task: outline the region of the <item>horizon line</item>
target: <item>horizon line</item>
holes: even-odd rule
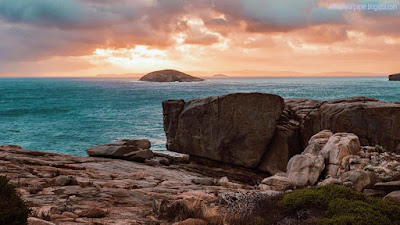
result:
[[[306,76],[308,75],[289,76],[291,75],[273,76],[243,76],[229,75],[222,77],[215,77],[211,75],[209,76],[196,76],[196,77],[208,79],[221,79],[238,78],[242,79],[251,78],[387,78],[391,75],[373,75],[357,76],[335,75],[326,75],[328,76],[319,75],[313,76],[315,75]],[[6,76],[0,75],[0,79],[3,78],[53,78],[55,79],[60,78],[60,79],[64,78],[75,79],[73,78],[80,79],[139,79],[143,76],[133,76],[129,77],[117,76],[114,77],[110,76],[103,76],[105,77],[97,76],[22,76],[24,75],[18,76]]]

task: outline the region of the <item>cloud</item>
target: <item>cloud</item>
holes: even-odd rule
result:
[[[133,18],[136,10],[132,7],[129,7],[129,10],[118,5],[112,7],[108,7],[75,0],[20,0],[16,1],[12,0],[0,0],[0,18],[8,22],[30,24],[39,26],[54,27],[63,29],[84,28],[91,28],[108,26],[127,18]]]
[[[230,18],[242,21],[247,24],[247,30],[251,32],[288,32],[292,30],[299,29],[318,24],[342,24],[347,22],[342,12],[328,10],[325,6],[319,6],[319,0],[306,0],[302,1],[282,0],[278,1],[272,0],[240,0],[232,1],[222,0],[215,2],[215,9],[230,16]]]
[[[230,62],[245,55],[259,64],[264,59],[271,60],[278,55],[280,60],[290,56],[293,51],[312,49],[341,52],[352,47],[350,43],[358,41],[347,34],[357,32],[365,35],[378,37],[383,35],[393,37],[400,37],[400,9],[389,13],[334,11],[326,7],[327,0],[305,0],[301,1],[283,0],[152,0],[0,0],[0,59],[14,65],[24,61],[40,61],[61,57],[70,57],[91,56],[96,49],[133,49],[140,44],[151,48],[174,52],[171,57],[180,60],[176,55],[196,54],[202,49],[206,55],[211,51],[218,51],[222,57]],[[181,53],[179,49],[190,49],[193,53],[187,52]],[[263,52],[275,52],[275,54],[267,57]],[[387,47],[382,38],[378,42]],[[379,51],[378,45],[370,47]],[[369,2],[378,0],[359,0]],[[76,67],[83,64],[77,62]],[[3,66],[0,70],[5,70]]]

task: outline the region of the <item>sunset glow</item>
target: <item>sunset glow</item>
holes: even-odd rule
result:
[[[144,73],[156,70],[171,68],[206,76],[216,73],[228,73],[235,75],[252,76],[254,72],[244,73],[240,71],[265,71],[265,76],[270,76],[275,71],[291,71],[309,75],[341,71],[381,75],[398,72],[400,55],[400,10],[380,11],[333,10],[328,8],[332,1],[318,0],[304,1],[285,1],[238,0],[232,1],[224,0],[212,2],[200,0],[192,1],[171,0],[109,1],[77,0],[66,1],[60,0],[58,6],[46,0],[41,4],[36,4],[34,0],[23,0],[24,8],[9,0],[0,0],[0,60],[0,75],[15,74],[23,76],[95,76],[99,74]],[[387,1],[397,5],[399,1]],[[367,1],[359,0],[360,4]],[[260,72],[256,76],[264,75]]]

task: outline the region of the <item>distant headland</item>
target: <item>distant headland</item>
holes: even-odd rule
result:
[[[389,81],[400,81],[400,73],[396,74],[389,75]]]
[[[221,74],[216,74],[211,77],[218,78],[227,78],[228,76],[229,75]]]

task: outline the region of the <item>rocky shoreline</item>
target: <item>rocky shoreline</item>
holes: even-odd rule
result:
[[[173,163],[169,166],[161,165],[149,165],[125,160],[94,157],[83,157],[26,150],[16,146],[0,146],[0,175],[7,176],[11,183],[16,186],[18,192],[32,210],[29,224],[127,224],[172,224],[169,220],[158,217],[160,204],[164,202],[174,202],[178,200],[194,200],[203,202],[209,205],[217,201],[218,196],[236,190],[255,192],[255,188],[249,185],[238,182],[231,182],[218,176],[224,174],[236,174],[235,170],[226,169],[226,172],[216,169],[213,173],[213,168],[208,168],[208,172],[215,176],[209,176],[199,173],[205,168],[200,165],[183,163]],[[260,180],[262,176],[258,176],[249,172],[245,175]]]
[[[276,95],[257,93],[242,93],[191,100],[187,102],[180,100],[170,100],[163,102],[164,128],[167,138],[167,148],[172,151],[184,153],[189,156],[175,157],[152,152],[149,140],[123,140],[86,149],[89,157],[83,157],[26,150],[16,146],[0,145],[0,175],[8,178],[22,198],[32,210],[29,225],[74,224],[207,224],[221,224],[228,211],[227,207],[236,207],[238,199],[246,199],[254,194],[263,200],[259,195],[272,196],[316,185],[338,184],[374,197],[400,200],[400,104],[384,102],[369,98],[359,97],[339,100],[323,101],[304,99],[284,99]],[[190,215],[185,217],[174,215],[176,211],[188,212],[190,208],[200,209],[201,216]]]
[[[325,101],[306,99],[284,99],[276,95],[260,93],[238,93],[191,100],[187,102],[180,100],[169,100],[163,102],[164,126],[167,138],[167,150],[174,151],[234,165],[255,169],[273,174],[280,172],[285,172],[287,163],[291,157],[302,152],[306,147],[311,137],[322,130],[330,130],[335,133],[342,132],[353,133],[359,137],[360,144],[364,146],[381,146],[388,151],[400,153],[400,104],[396,102],[385,102],[370,98],[360,97]]]

